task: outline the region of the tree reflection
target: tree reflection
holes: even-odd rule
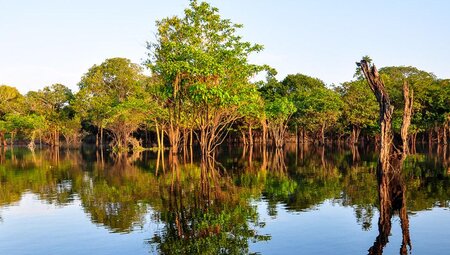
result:
[[[380,223],[389,223],[379,226],[380,234],[373,247],[374,252],[386,245],[391,217],[397,213],[402,217],[406,216],[406,203],[410,211],[419,211],[439,206],[448,208],[450,197],[450,181],[445,162],[427,154],[410,155],[405,161],[401,177],[389,172],[378,181],[376,171],[376,153],[360,152],[359,160],[354,161],[352,150],[334,151],[329,148],[285,148],[281,150],[271,150],[255,147],[244,151],[234,148],[231,154],[224,147],[215,161],[209,157],[190,159],[179,158],[168,151],[159,151],[159,164],[157,152],[144,152],[140,154],[129,154],[111,155],[105,151],[98,151],[87,148],[77,151],[62,151],[37,150],[33,152],[17,148],[13,152],[9,150],[2,152],[1,156],[3,161],[0,165],[0,207],[17,203],[25,193],[33,193],[43,202],[63,206],[79,200],[82,208],[92,222],[112,232],[128,233],[147,224],[154,224],[160,228],[149,237],[149,247],[162,254],[185,253],[195,253],[199,250],[205,253],[249,253],[249,241],[268,240],[268,236],[261,236],[260,219],[253,202],[259,199],[268,204],[268,214],[275,218],[279,217],[277,210],[280,205],[289,212],[301,212],[312,209],[329,200],[342,206],[348,206],[354,209],[356,221],[365,229],[370,229],[370,224],[378,203],[383,203]],[[384,188],[386,196],[377,197],[377,185]],[[404,238],[406,247],[409,239]]]
[[[402,244],[400,250],[400,254],[408,254],[408,248],[411,249],[411,243],[409,231],[409,222],[406,205],[406,188],[401,173],[398,171],[388,171],[384,173],[378,173],[379,197],[379,206],[380,214],[378,222],[378,229],[379,233],[373,245],[369,250],[369,254],[382,254],[385,246],[388,243],[391,230],[391,220],[394,213],[398,213],[400,218],[402,233]]]
[[[162,254],[244,254],[249,252],[248,241],[251,240],[255,241],[268,240],[270,237],[257,235],[258,217],[255,207],[250,205],[244,193],[248,192],[245,188],[234,185],[231,178],[216,168],[213,158],[208,156],[202,156],[200,167],[194,166],[182,169],[179,165],[177,155],[170,154],[170,171],[165,178],[170,177],[170,185],[164,187],[161,193],[162,209],[156,212],[157,218],[165,224],[163,230],[156,232],[148,242]]]

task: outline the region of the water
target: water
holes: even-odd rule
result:
[[[376,174],[377,154],[368,149],[350,150],[334,148],[289,148],[279,151],[223,146],[217,154],[217,161],[202,159],[194,152],[183,153],[177,157],[153,152],[116,156],[87,147],[80,150],[68,151],[37,150],[32,152],[24,148],[0,150],[0,254],[247,254],[367,254],[379,234],[379,204]],[[450,192],[450,158],[444,148],[430,152],[418,148],[419,153],[408,157],[402,175],[405,184],[407,213],[412,254],[446,254],[450,248],[450,214],[449,210]],[[394,211],[388,242],[382,246],[385,254],[399,254],[405,230],[401,228],[401,218],[398,211]]]

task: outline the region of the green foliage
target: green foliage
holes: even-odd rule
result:
[[[24,98],[16,88],[10,86],[4,85],[0,85],[0,118],[6,114],[10,113],[19,112],[20,112],[24,102]]]
[[[217,9],[204,2],[191,1],[189,8],[185,10],[183,17],[176,17],[165,18],[156,22],[158,30],[156,42],[148,43],[149,57],[147,64],[153,74],[159,78],[163,85],[164,94],[167,99],[167,104],[163,106],[168,109],[169,136],[172,147],[176,147],[179,140],[179,129],[184,128],[192,128],[192,124],[187,126],[186,121],[195,123],[195,127],[201,130],[203,139],[200,143],[204,151],[212,151],[213,147],[221,142],[227,127],[239,117],[239,110],[250,106],[244,102],[242,95],[249,92],[256,93],[256,90],[249,90],[249,79],[264,67],[250,64],[248,58],[250,54],[262,51],[262,46],[243,41],[237,33],[242,26],[220,16]]]
[[[431,73],[408,66],[395,66],[393,67],[382,67],[379,71],[388,91],[391,100],[394,106],[394,118],[393,125],[396,130],[400,129],[404,103],[402,91],[404,81],[406,81],[414,92],[413,111],[413,115],[411,125],[411,130],[421,131],[425,130],[430,124],[423,117],[423,112],[425,109],[427,98],[427,89],[436,81],[436,77]]]
[[[293,103],[286,98],[284,97],[280,97],[282,98],[275,98],[274,101],[268,102],[266,104],[265,110],[268,120],[277,124],[284,123],[286,123],[292,115],[296,110],[296,109]]]
[[[341,96],[344,104],[343,107],[342,120],[345,124],[358,127],[360,129],[369,129],[377,126],[378,117],[379,113],[378,105],[376,101],[375,97],[367,84],[365,80],[354,80],[356,81],[347,82],[343,83],[342,86],[337,89]]]
[[[131,133],[137,130],[138,127],[145,122],[151,106],[154,106],[146,95],[145,86],[146,78],[142,73],[142,68],[129,60],[124,58],[113,58],[105,60],[102,64],[93,66],[89,70],[82,78],[79,84],[80,91],[78,92],[74,103],[74,107],[79,115],[86,119],[99,128],[105,128],[111,132],[113,136],[113,147],[120,149],[127,149],[129,144],[136,145],[130,137]]]

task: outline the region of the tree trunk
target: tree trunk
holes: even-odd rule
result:
[[[364,60],[357,64],[359,65],[371,89],[375,95],[379,104],[380,114],[379,122],[381,129],[381,145],[379,163],[378,165],[382,173],[390,170],[394,167],[400,167],[400,159],[402,163],[406,156],[408,146],[407,143],[407,133],[410,125],[412,110],[412,90],[410,96],[408,83],[404,81],[403,88],[403,93],[405,102],[403,120],[401,130],[401,139],[400,144],[394,144],[394,136],[392,128],[392,116],[394,108],[391,104],[389,96],[375,66],[371,66]]]
[[[407,140],[408,136],[408,130],[410,125],[413,108],[413,91],[410,92],[409,89],[408,83],[404,80],[403,86],[404,108],[403,116],[403,120],[401,128],[401,133],[403,149],[403,153],[409,153],[408,142]]]
[[[429,146],[431,146],[433,141],[433,129],[429,129],[428,136],[428,140]]]
[[[443,144],[446,145],[447,145],[448,141],[447,134],[449,126],[448,122],[445,122],[443,129]]]
[[[183,150],[186,151],[188,140],[188,135],[187,130],[185,127],[183,130]]]
[[[97,129],[96,140],[96,145],[97,149],[99,146],[99,135],[100,135]]]
[[[179,150],[178,148],[180,139],[180,132],[179,127],[172,124],[171,124],[169,128],[169,139],[171,147],[172,154],[178,154]]]
[[[263,145],[267,145],[267,139],[268,133],[267,128],[267,124],[265,120],[261,120],[262,130],[263,132],[262,137],[262,141]]]
[[[320,132],[320,140],[321,138],[320,143],[321,145],[325,145],[325,123],[322,123],[322,124]]]
[[[247,145],[247,142],[245,134],[243,131],[241,131],[242,141],[244,145]]]
[[[360,128],[358,126],[354,125],[352,125],[352,131],[351,140],[351,144],[357,144],[359,140],[360,130]]]
[[[251,125],[250,124],[248,128],[249,128],[248,132],[249,140],[249,145],[252,146],[253,144],[253,138],[252,129]]]
[[[158,148],[159,151],[162,147],[161,143],[160,134],[159,128],[157,122],[155,125],[156,133]]]
[[[363,59],[358,65],[363,73],[368,82],[371,89],[375,95],[379,104],[380,109],[381,143],[380,154],[377,169],[378,185],[380,208],[380,215],[378,223],[379,234],[376,239],[373,246],[369,250],[369,254],[382,254],[384,246],[387,244],[391,229],[391,220],[394,210],[399,210],[403,237],[401,249],[401,254],[407,254],[407,245],[411,249],[411,244],[409,234],[409,222],[406,207],[406,194],[404,182],[403,183],[401,172],[408,148],[407,141],[407,134],[411,119],[412,107],[412,91],[410,97],[408,84],[405,82],[403,88],[403,92],[405,104],[403,119],[401,130],[401,140],[395,140],[392,128],[392,114],[394,109],[390,102],[389,96],[375,66],[371,66]],[[398,141],[399,144],[394,144]]]
[[[100,146],[103,146],[103,139],[104,141],[103,136],[104,131],[103,133],[104,130],[102,126],[100,129]]]
[[[0,146],[2,146],[6,147],[7,145],[5,137],[5,133],[4,132],[0,132]]]

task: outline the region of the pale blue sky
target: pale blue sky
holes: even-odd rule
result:
[[[253,62],[269,64],[278,70],[280,79],[291,73],[302,73],[317,77],[329,84],[337,84],[352,79],[356,61],[366,54],[370,55],[378,66],[399,65],[411,65],[434,73],[441,78],[450,78],[450,1],[440,0],[384,0],[376,1],[354,0],[311,0],[307,1],[281,0],[209,0],[211,4],[219,8],[222,16],[245,26],[241,33],[246,40],[265,45],[265,50],[252,58]],[[185,0],[35,0],[0,0],[0,83],[18,87],[21,92],[38,89],[54,83],[62,83],[74,89],[81,76],[93,65],[111,57],[125,57],[140,64],[146,57],[146,42],[155,39],[155,20],[174,15],[181,15],[189,2]]]

